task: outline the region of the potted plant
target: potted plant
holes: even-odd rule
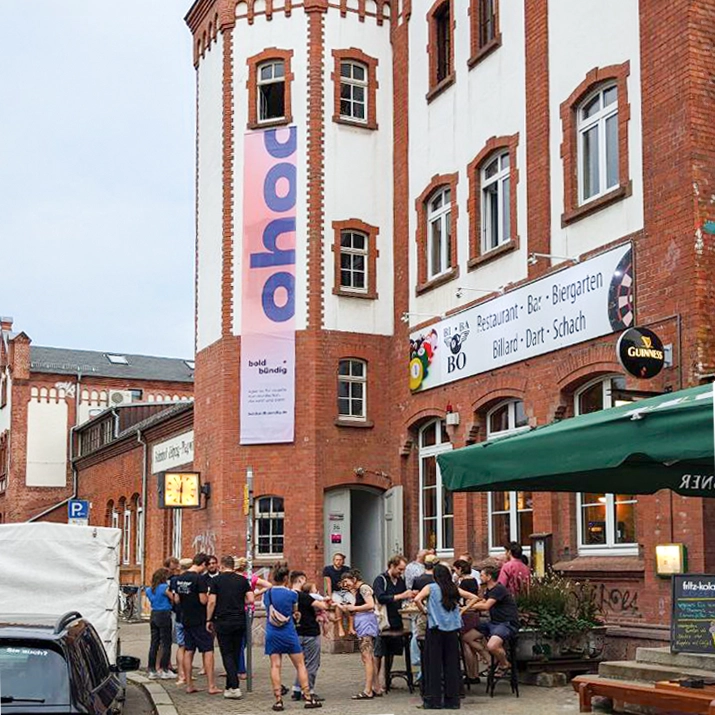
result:
[[[542,578],[533,578],[528,589],[521,592],[517,597],[521,626],[517,656],[518,660],[547,660],[552,658],[597,659],[601,656],[605,642],[605,627],[596,600],[596,588],[589,582],[578,582],[569,580],[553,572],[549,572]]]

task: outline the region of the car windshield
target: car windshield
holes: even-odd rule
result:
[[[64,657],[60,652],[47,648],[45,644],[13,643],[0,643],[0,696],[2,700],[2,709],[25,705],[29,702],[41,703],[45,706],[68,705],[70,701],[68,668]]]

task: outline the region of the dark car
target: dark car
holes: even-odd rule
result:
[[[93,626],[77,612],[71,612],[59,617],[39,616],[0,616],[0,709],[4,715],[51,714],[64,714],[113,715],[121,712],[124,698],[124,689],[117,666],[110,666],[104,647]]]

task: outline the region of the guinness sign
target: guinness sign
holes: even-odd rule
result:
[[[655,377],[663,368],[665,360],[665,355],[662,342],[654,332],[645,328],[630,328],[622,333],[617,343],[616,349],[619,362],[628,373],[640,379],[647,379]]]

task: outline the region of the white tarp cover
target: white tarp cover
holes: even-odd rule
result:
[[[111,663],[115,662],[118,631],[119,551],[121,533],[119,529],[51,523],[19,523],[0,525],[0,616],[24,614],[59,616],[75,609],[94,626],[103,642]]]

